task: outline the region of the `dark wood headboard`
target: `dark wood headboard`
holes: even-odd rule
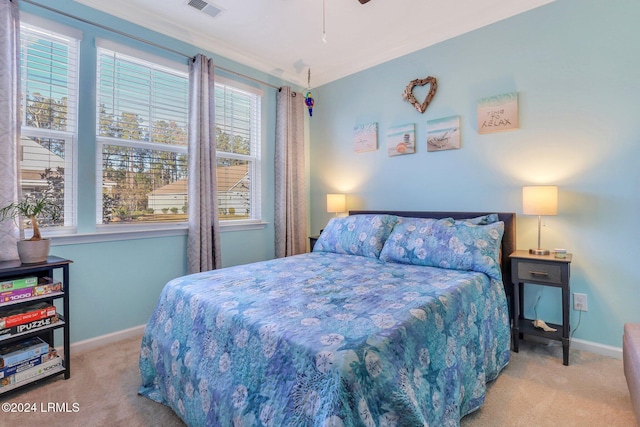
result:
[[[515,213],[487,212],[441,212],[419,211],[393,211],[356,210],[348,212],[350,215],[365,214],[388,214],[405,217],[424,218],[434,218],[438,219],[443,218],[466,219],[493,213],[497,213],[500,220],[504,222],[505,228],[502,243],[502,255],[501,264],[504,288],[510,302],[512,298],[511,267],[510,254],[516,250],[516,217]]]

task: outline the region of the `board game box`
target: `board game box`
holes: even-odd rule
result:
[[[44,354],[48,354],[49,350],[49,344],[38,337],[34,337],[26,340],[0,347],[0,368],[3,368],[19,364],[34,357]]]
[[[55,358],[57,354],[53,348],[50,348],[49,353],[37,356],[17,365],[7,367],[0,369],[0,379],[11,376],[12,375],[34,367],[52,358],[52,353]]]
[[[32,287],[38,284],[38,277],[26,277],[28,278],[12,279],[14,280],[0,282],[0,291],[8,291],[15,290],[27,287]]]
[[[55,292],[61,292],[63,289],[61,282],[57,281],[58,282],[45,282],[32,287],[0,292],[0,303],[15,302],[36,296],[46,295]]]
[[[14,335],[44,327],[54,325],[59,319],[58,314],[53,316],[42,319],[33,320],[25,323],[0,330],[0,340],[5,339]]]
[[[26,381],[37,377],[46,375],[47,373],[52,372],[62,366],[62,358],[57,355],[54,352],[53,354],[43,355],[43,358],[40,364],[5,377],[0,379],[0,387],[2,387]]]
[[[56,313],[56,307],[46,302],[37,303],[12,309],[0,310],[0,336],[2,333],[2,329],[8,328],[35,320],[41,319],[54,316]]]

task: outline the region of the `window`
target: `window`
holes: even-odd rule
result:
[[[96,156],[98,183],[96,216],[98,224],[142,224],[164,222],[183,222],[187,220],[187,175],[188,75],[185,66],[180,70],[99,46],[98,51]]]
[[[216,78],[215,89],[215,120],[217,168],[217,186],[220,221],[261,220],[260,201],[260,142],[261,128],[260,117],[261,93],[252,88],[245,88],[236,83],[232,83],[220,78]]]
[[[20,180],[23,197],[45,197],[57,201],[61,214],[58,221],[42,221],[42,226],[75,226],[75,195],[73,154],[75,150],[74,144],[77,139],[77,96],[78,90],[77,79],[79,38],[33,26],[23,22],[21,26],[20,66],[21,74],[21,112],[22,118],[20,164]]]

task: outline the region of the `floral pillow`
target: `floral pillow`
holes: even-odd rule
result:
[[[449,269],[483,272],[495,279],[501,279],[500,261],[499,263],[502,237],[504,233],[504,223],[500,221],[485,225],[477,225],[467,221],[455,221],[451,218],[439,219],[400,218],[394,228],[381,251],[380,259],[389,262],[393,262],[438,267]]]
[[[314,246],[314,252],[330,252],[378,258],[383,246],[399,217],[392,215],[384,215],[365,214],[332,218],[322,232]]]

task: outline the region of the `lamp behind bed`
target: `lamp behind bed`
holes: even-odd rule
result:
[[[326,198],[327,208],[327,213],[335,213],[335,217],[339,213],[346,212],[346,194],[327,194]]]

